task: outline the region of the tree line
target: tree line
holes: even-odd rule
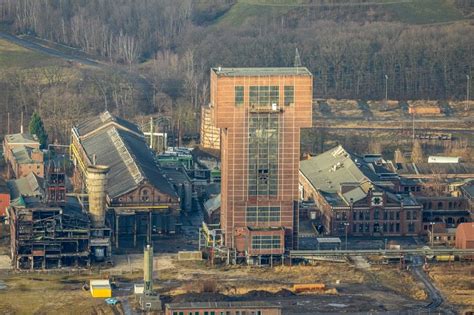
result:
[[[299,50],[303,64],[313,72],[315,79],[315,97],[382,99],[387,88],[389,99],[464,99],[466,91],[466,75],[472,75],[473,62],[474,28],[470,22],[423,26],[401,23],[386,16],[382,8],[368,4],[364,1],[352,1],[356,6],[336,6],[342,1],[319,1],[327,7],[296,7],[283,12],[247,18],[237,27],[219,21],[234,4],[234,0],[177,1],[165,0],[144,1],[116,0],[3,0],[0,4],[0,18],[18,33],[29,34],[79,48],[89,53],[103,57],[114,63],[125,64],[131,69],[138,63],[148,60],[155,61],[140,69],[153,81],[155,95],[163,93],[175,100],[184,97],[194,108],[198,102],[205,102],[209,66],[292,66],[296,47]],[[182,70],[171,74],[157,74],[155,66],[172,57]],[[456,0],[457,5],[467,13],[472,12],[472,1]],[[315,1],[305,1],[311,5]]]

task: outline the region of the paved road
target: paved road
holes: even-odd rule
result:
[[[415,276],[420,281],[424,284],[426,290],[431,301],[430,303],[425,306],[425,309],[432,311],[436,310],[441,307],[444,302],[443,296],[435,286],[434,286],[429,277],[422,269],[423,262],[423,258],[420,256],[415,256],[413,260],[413,266],[412,271]],[[445,309],[442,311],[447,314],[456,314],[449,310]]]
[[[15,36],[4,32],[0,32],[0,39],[2,39],[16,44],[22,47],[51,56],[68,60],[68,61],[72,61],[87,65],[94,66],[104,66],[104,64],[100,64],[98,61],[87,58],[83,56],[77,55],[68,54],[64,52],[51,48],[40,45],[39,44],[21,37]]]
[[[142,92],[144,101],[149,101],[151,98],[151,94],[153,91],[153,86],[143,75],[130,71],[128,71],[126,67],[118,65],[106,63],[95,59],[91,56],[86,56],[83,52],[70,47],[66,47],[70,52],[77,51],[77,53],[70,53],[53,48],[41,45],[36,42],[31,40],[27,37],[16,36],[5,32],[0,32],[0,39],[2,39],[13,43],[25,48],[50,56],[63,59],[70,62],[74,62],[90,66],[98,67],[107,70],[112,70],[131,80],[138,89]]]

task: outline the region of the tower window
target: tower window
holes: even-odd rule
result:
[[[292,86],[285,86],[284,89],[284,102],[285,106],[290,106],[294,104],[294,87]]]
[[[239,107],[243,105],[244,101],[244,87],[242,86],[236,86],[235,89],[235,106]]]

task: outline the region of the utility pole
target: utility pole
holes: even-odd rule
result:
[[[7,115],[7,134],[8,134],[12,133],[10,131],[10,112],[8,112]]]
[[[153,126],[153,117],[150,117],[150,149],[153,149],[153,131],[154,133]]]
[[[434,228],[435,222],[430,222],[431,230],[431,238],[430,236],[431,244],[431,248],[433,248],[434,240]]]
[[[20,129],[21,127],[20,132],[22,135],[24,133],[23,124],[23,110],[21,113],[21,124]]]
[[[415,140],[415,117],[414,119],[415,114],[413,111],[412,116],[412,138],[414,142]]]
[[[384,109],[387,109],[388,105],[388,75],[385,74],[385,100]]]
[[[467,86],[466,97],[466,101],[465,110],[468,111],[470,106],[469,107],[470,97],[470,76],[468,75],[466,75],[467,81]]]
[[[344,223],[345,229],[345,250],[349,249],[348,248],[348,229],[349,223],[347,222]]]

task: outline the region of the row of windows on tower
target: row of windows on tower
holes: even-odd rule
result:
[[[250,86],[248,93],[249,104],[252,106],[270,106],[273,104],[279,104],[280,100],[280,86]],[[294,86],[284,86],[284,105],[289,106],[294,104]],[[245,96],[245,86],[235,86],[235,106],[241,106],[244,104]]]

